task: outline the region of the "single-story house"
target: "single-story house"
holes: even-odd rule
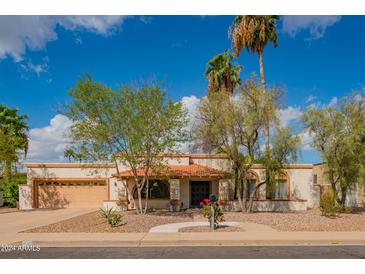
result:
[[[114,164],[47,163],[27,163],[27,185],[19,185],[19,209],[74,207],[72,208],[92,208],[111,207],[123,210],[133,209],[137,200],[137,194],[131,171],[122,164],[118,165],[119,175]],[[203,199],[215,194],[227,210],[239,210],[239,205],[236,199],[234,184],[227,172],[230,170],[230,162],[226,155],[218,154],[162,154],[166,168],[162,171],[150,172],[149,203],[150,208],[168,208],[171,200],[178,201],[183,208],[197,207]],[[254,198],[253,208],[256,211],[278,211],[301,210],[318,207],[321,188],[315,179],[315,165],[309,164],[291,164],[285,166],[285,174],[277,179],[277,186],[269,199],[264,184]],[[265,173],[262,165],[256,163],[251,169],[248,181],[247,197],[251,196],[255,185],[262,181]],[[127,202],[128,193],[134,197]]]

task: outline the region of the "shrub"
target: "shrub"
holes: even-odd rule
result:
[[[114,213],[116,211],[112,209],[114,208],[100,208],[99,212],[101,216],[107,219],[111,217]]]
[[[113,228],[114,227],[121,223],[122,219],[122,215],[121,214],[116,212],[107,219],[109,226],[110,224]]]
[[[208,219],[208,220],[210,224],[212,219],[211,208],[214,207],[214,228],[216,228],[217,227],[219,223],[224,222],[224,214],[220,206],[216,203],[213,203],[209,200],[211,199],[205,199],[199,204],[203,207],[204,217]]]
[[[101,208],[99,212],[101,216],[105,218],[110,226],[114,227],[121,223],[122,219],[122,215],[111,208],[110,209],[106,208]]]
[[[19,190],[18,185],[26,183],[26,177],[22,177],[18,176],[20,177],[15,177],[11,180],[7,182],[4,182],[2,187],[3,193],[3,197],[5,204],[11,207],[15,207],[19,199]]]
[[[336,205],[335,197],[333,193],[331,192],[327,192],[329,193],[324,193],[320,198],[320,209],[323,216],[330,217],[335,217],[338,211],[338,207]]]

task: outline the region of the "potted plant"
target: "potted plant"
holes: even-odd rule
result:
[[[170,202],[170,211],[180,211],[183,205],[183,204],[180,200],[176,199],[171,199]]]

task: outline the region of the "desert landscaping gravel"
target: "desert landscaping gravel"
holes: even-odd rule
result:
[[[248,214],[244,214],[237,212],[227,212],[224,218],[228,221],[233,221],[250,222],[267,225],[279,231],[365,231],[365,211],[358,211],[357,213],[347,214],[341,214],[334,218],[329,218],[321,215],[320,210],[309,210],[305,211],[288,213],[265,213],[267,212]]]
[[[122,224],[116,227],[110,227],[97,211],[52,224],[28,230],[23,232],[49,233],[55,232],[88,232],[92,233],[99,232],[148,232],[152,227],[170,223],[175,223],[197,221],[203,221],[205,220],[200,211],[196,209],[191,211],[190,209],[182,212],[171,212],[164,210],[160,210],[143,215],[137,215],[134,211],[122,212]],[[365,209],[352,214],[341,214],[334,218],[330,218],[322,216],[319,210],[308,210],[300,212],[278,213],[269,212],[255,213],[225,212],[225,221],[249,222],[267,225],[279,231],[365,231]],[[197,232],[207,229],[203,227],[191,228],[184,228],[182,232]],[[225,233],[238,228],[224,228]]]
[[[122,223],[118,226],[114,227],[110,227],[105,218],[101,217],[98,211],[72,218],[64,221],[24,231],[24,232],[43,233],[73,232],[87,232],[91,233],[110,232],[127,232],[131,233],[136,232],[148,232],[151,227],[171,223],[188,222],[192,221],[192,213],[186,212],[171,213],[167,211],[154,212],[143,215],[138,215],[134,212],[131,211],[122,213]]]

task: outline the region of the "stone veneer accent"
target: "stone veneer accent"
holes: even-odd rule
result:
[[[230,192],[230,185],[231,183],[229,179],[220,179],[218,188],[219,196],[218,198],[221,200],[226,200],[224,201],[230,200],[229,194]]]
[[[180,180],[178,179],[169,179],[170,189],[170,199],[173,200],[180,200]]]

